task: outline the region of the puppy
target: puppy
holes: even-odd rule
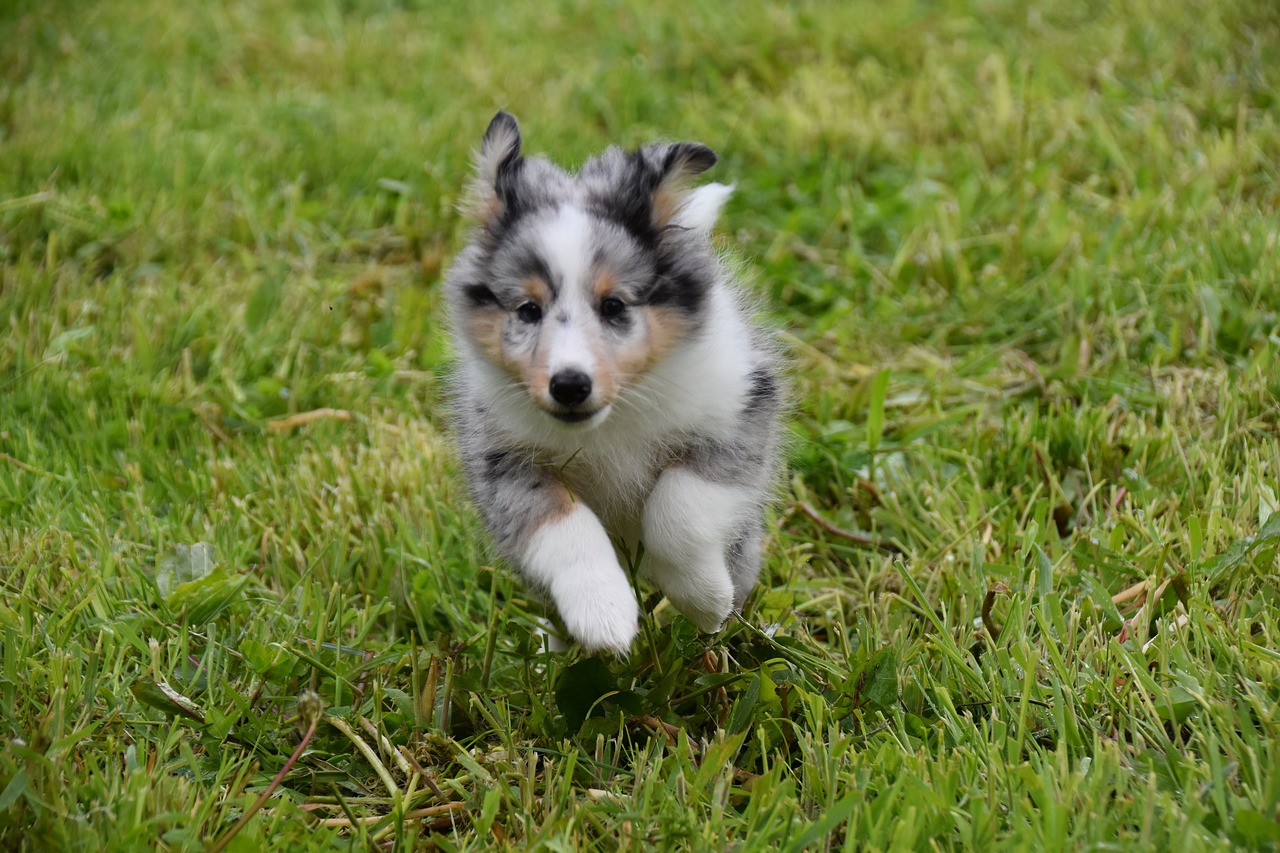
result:
[[[613,543],[634,554],[643,542],[642,573],[660,588],[677,610],[706,632],[715,632],[744,601],[760,574],[764,511],[779,467],[781,393],[777,357],[762,332],[752,326],[730,273],[711,245],[710,232],[732,187],[712,183],[691,189],[690,180],[717,162],[711,149],[696,143],[653,144],[628,153],[612,147],[571,175],[542,158],[524,158],[519,127],[513,116],[499,111],[484,134],[467,206],[476,224],[470,243],[455,261],[445,284],[458,363],[452,386],[461,458],[472,495],[500,552],[513,564],[533,593],[554,606],[569,633],[584,649],[626,655],[638,631],[638,602]]]

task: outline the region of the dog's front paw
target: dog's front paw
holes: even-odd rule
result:
[[[633,592],[615,558],[610,554],[613,564],[611,572],[593,572],[592,583],[581,583],[581,573],[568,573],[563,582],[552,585],[552,597],[565,627],[587,652],[609,652],[623,657],[627,654],[638,631],[639,609]]]
[[[715,633],[722,627],[732,611],[734,590],[727,570],[722,561],[717,563],[713,561],[707,565],[692,567],[683,571],[669,570],[663,573],[660,584],[675,609],[691,621],[704,633]]]
[[[607,533],[595,515],[585,505],[579,504],[561,518],[544,524],[531,538],[521,560],[523,570],[530,579],[549,592],[551,600],[570,635],[588,652],[606,651],[625,656],[638,631],[639,608],[628,578],[620,565]]]

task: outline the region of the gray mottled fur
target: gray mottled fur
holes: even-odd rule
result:
[[[680,397],[681,374],[663,375],[684,352],[716,344],[707,337],[723,333],[725,311],[740,319],[745,314],[727,271],[705,233],[677,224],[653,226],[655,192],[678,192],[686,179],[715,163],[710,149],[686,143],[653,145],[630,153],[611,148],[570,175],[542,158],[522,158],[518,127],[501,113],[485,135],[469,205],[480,223],[448,275],[446,287],[460,363],[453,385],[457,437],[470,491],[500,552],[520,568],[518,557],[529,536],[561,507],[560,483],[596,513],[616,542],[636,543],[645,500],[663,470],[682,465],[709,481],[750,494],[750,508],[723,552],[734,584],[734,608],[740,608],[757,580],[762,561],[763,515],[779,470],[782,390],[776,355],[763,333],[744,322],[731,324],[745,339],[740,390],[702,424],[696,412],[671,411],[672,406],[696,408],[699,400]],[[467,318],[479,310],[514,310],[520,300],[520,277],[547,268],[533,235],[535,225],[569,202],[591,215],[591,249],[617,269],[625,269],[618,286],[637,304],[666,305],[688,319],[688,335],[664,365],[622,392],[616,413],[596,429],[573,431],[535,410],[519,383],[501,374],[467,338]],[[530,330],[510,321],[504,335],[531,334]]]

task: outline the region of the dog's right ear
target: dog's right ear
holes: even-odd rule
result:
[[[490,225],[499,219],[515,201],[515,189],[519,173],[524,161],[521,155],[522,141],[519,126],[515,118],[505,111],[499,111],[492,120],[482,139],[480,150],[476,158],[476,172],[464,206],[468,213],[481,224]]]
[[[714,184],[693,189],[689,187],[693,179],[716,164],[717,156],[708,146],[692,142],[652,144],[640,152],[650,163],[649,179],[652,184],[650,192],[650,225],[658,233],[671,224],[709,234],[722,205],[733,188]]]

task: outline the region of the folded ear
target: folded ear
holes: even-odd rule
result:
[[[661,146],[666,149],[663,164],[664,180],[681,180],[697,176],[714,166],[718,159],[715,153],[708,147],[699,143],[681,142]]]
[[[475,175],[465,203],[467,212],[484,225],[496,221],[513,202],[517,176],[524,161],[521,155],[522,140],[518,123],[514,117],[505,111],[499,111],[492,120],[482,139],[480,150],[475,161]]]
[[[645,152],[651,163],[656,165],[656,178],[651,195],[651,225],[657,232],[671,225],[705,231],[710,231],[720,208],[732,188],[719,185],[710,185],[696,189],[689,189],[690,180],[713,166],[718,158],[711,149],[699,143],[682,142],[649,147]]]

